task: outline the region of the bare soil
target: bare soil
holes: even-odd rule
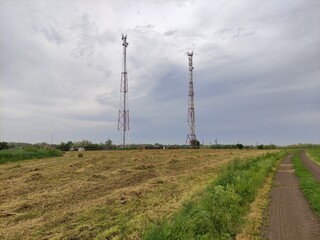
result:
[[[299,187],[299,182],[294,172],[294,169],[291,161],[293,156],[291,154],[284,158],[276,174],[275,179],[274,186],[271,192],[271,198],[270,202],[268,226],[263,229],[263,236],[269,239],[286,240],[301,240],[305,239],[307,240],[320,239],[320,220],[312,210],[310,206]],[[306,157],[305,160],[307,162]]]
[[[313,175],[319,182],[320,180],[320,165],[319,165],[313,161],[308,158],[305,151],[303,151],[302,153],[301,151],[300,158],[301,160],[306,167]]]

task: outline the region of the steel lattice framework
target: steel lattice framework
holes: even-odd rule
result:
[[[125,148],[127,143],[127,131],[129,131],[129,120],[128,99],[128,76],[126,66],[126,49],[128,45],[127,39],[127,35],[122,34],[123,57],[122,68],[121,76],[120,93],[120,108],[118,114],[118,131],[121,133],[122,137],[122,147]]]
[[[189,89],[188,108],[188,122],[190,130],[190,132],[187,136],[186,144],[188,145],[192,145],[192,142],[196,140],[195,127],[195,118],[194,103],[194,99],[193,80],[193,68],[194,70],[193,63],[193,51],[189,52],[187,52],[187,54],[189,62]]]

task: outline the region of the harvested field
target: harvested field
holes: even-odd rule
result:
[[[68,152],[62,157],[38,160],[31,160],[14,163],[8,163],[0,165],[0,202],[0,239],[110,239],[114,238],[139,239],[142,230],[149,222],[168,217],[177,210],[188,199],[208,185],[215,177],[219,171],[220,167],[237,157],[242,158],[259,155],[268,152],[263,150],[139,150],[135,151],[115,151],[83,152],[83,157],[79,157],[77,152]]]

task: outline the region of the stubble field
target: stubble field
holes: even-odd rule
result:
[[[245,158],[265,154],[267,150],[151,150],[83,152],[83,157],[78,159],[78,152],[68,152],[62,157],[23,161],[15,163],[0,164],[0,239],[140,239],[142,230],[150,223],[169,217],[179,209],[185,201],[191,198],[213,181],[223,166],[235,158]]]

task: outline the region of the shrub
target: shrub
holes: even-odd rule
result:
[[[8,149],[9,147],[7,142],[0,142],[0,150]]]
[[[199,141],[195,139],[194,139],[190,141],[190,147],[192,148],[199,149],[200,147],[200,141]]]

